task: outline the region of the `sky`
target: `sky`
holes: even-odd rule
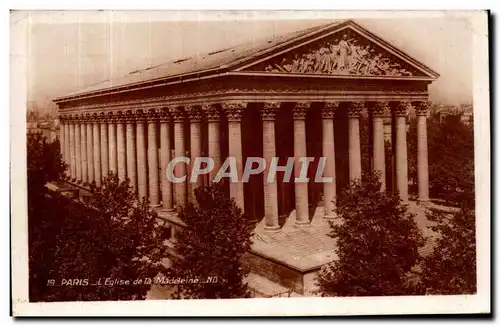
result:
[[[227,15],[211,16],[210,20],[199,20],[194,11],[189,17],[169,14],[167,21],[164,16],[153,15],[149,12],[139,13],[110,14],[105,12],[55,12],[29,13],[25,17],[28,21],[27,61],[28,65],[28,100],[46,104],[56,97],[70,93],[107,79],[122,76],[135,70],[184,57],[213,51],[257,39],[283,34],[334,21],[323,16],[319,19],[275,19],[271,16],[255,19],[256,14],[248,13],[247,17]],[[472,103],[472,49],[473,31],[467,17],[462,17],[392,18],[381,19],[358,18],[354,21],[439,73],[441,77],[429,87],[430,100],[446,104]]]

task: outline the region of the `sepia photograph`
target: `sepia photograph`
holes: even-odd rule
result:
[[[11,11],[11,96],[17,96],[10,106],[20,118],[11,127],[13,315],[87,315],[108,306],[110,315],[121,316],[112,303],[124,313],[150,314],[166,304],[172,309],[161,314],[190,316],[201,315],[369,315],[397,313],[490,313],[490,186],[488,50],[488,15],[486,11],[395,12],[149,11]]]

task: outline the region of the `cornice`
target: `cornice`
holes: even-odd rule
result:
[[[317,87],[308,87],[296,88],[284,87],[279,89],[239,88],[234,88],[201,92],[194,92],[168,96],[164,96],[133,100],[101,103],[68,107],[60,110],[61,114],[66,114],[97,111],[144,110],[154,109],[159,107],[182,106],[194,106],[204,104],[217,104],[229,102],[263,102],[267,101],[302,102],[327,101],[367,101],[371,100],[376,101],[426,101],[428,97],[428,91],[420,89],[407,90],[409,89],[374,91],[363,91],[329,90],[318,90]]]

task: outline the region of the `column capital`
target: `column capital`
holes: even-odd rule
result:
[[[93,117],[91,113],[85,113],[84,118],[85,122],[87,123],[91,123],[92,121],[92,120]]]
[[[170,109],[170,113],[174,121],[175,122],[179,123],[180,122],[184,122],[185,120],[185,114],[184,109],[182,106],[178,106]]]
[[[194,123],[200,122],[203,120],[203,116],[201,108],[198,106],[192,105],[184,107],[186,112],[187,112],[189,120]]]
[[[292,108],[293,119],[298,120],[302,120],[306,119],[306,116],[311,104],[311,102],[296,102],[293,109]]]
[[[247,104],[246,102],[234,102],[230,103],[224,103],[221,105],[227,116],[228,121],[231,121],[236,122],[241,121],[243,110],[246,108]]]
[[[280,106],[280,102],[265,102],[264,105],[261,110],[261,114],[262,120],[275,120],[276,113]]]
[[[108,112],[106,116],[106,119],[107,123],[117,123],[118,121],[118,113],[110,112]]]
[[[129,123],[135,122],[136,118],[136,116],[133,110],[126,110],[128,111],[124,112],[123,117],[124,122]]]
[[[415,106],[417,116],[427,116],[429,105],[430,104],[426,101],[419,101],[421,102],[417,102]]]
[[[144,114],[145,118],[147,118],[148,122],[157,122],[161,117],[161,113],[159,109],[154,108],[152,109],[148,109]]]
[[[402,101],[401,102],[397,102],[392,108],[392,110],[395,115],[395,116],[402,117],[406,117],[407,114],[409,109],[411,108],[411,106],[410,102]]]
[[[323,119],[333,119],[335,116],[335,112],[339,105],[339,102],[326,102],[325,101],[324,106],[321,110],[321,115]]]
[[[163,123],[168,122],[166,123],[171,122],[172,118],[171,112],[170,112],[169,108],[163,108],[159,110],[160,116],[160,122]]]
[[[379,101],[377,102],[375,102],[373,106],[370,109],[371,112],[374,117],[382,117],[386,116],[388,108],[388,104],[387,102]]]
[[[91,122],[95,124],[95,123],[99,123],[99,113],[93,113],[91,116]]]
[[[364,107],[364,103],[362,102],[350,102],[348,108],[348,117],[351,118],[359,118],[361,112]]]
[[[117,123],[124,123],[126,119],[125,112],[121,111],[116,111],[118,112],[110,112],[110,118],[112,122]]]
[[[215,105],[204,105],[203,104],[202,109],[207,117],[207,120],[210,122],[219,122],[220,120],[220,112],[219,107],[218,107]]]
[[[107,114],[105,112],[102,112],[98,113],[98,120],[97,122],[101,124],[107,124]]]
[[[135,121],[138,122],[142,123],[146,121],[147,116],[147,112],[144,112],[144,111],[140,109],[135,111],[134,110],[133,114],[135,118]]]

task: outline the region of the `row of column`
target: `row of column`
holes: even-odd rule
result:
[[[155,109],[144,112],[140,110],[104,114],[61,116],[61,139],[63,159],[69,164],[71,180],[85,185],[93,183],[99,187],[102,179],[110,171],[117,173],[120,180],[130,179],[131,185],[141,198],[148,197],[152,206],[172,210],[175,202],[178,207],[185,206],[188,199],[192,201],[194,187],[204,184],[200,178],[196,186],[188,186],[190,172],[184,164],[176,164],[174,172],[178,176],[188,175],[185,183],[171,184],[166,175],[167,165],[172,158],[170,130],[173,126],[174,157],[186,156],[185,139],[185,119],[189,118],[190,152],[191,160],[202,155],[201,121],[205,116],[208,122],[208,156],[214,160],[216,166],[209,178],[210,182],[221,165],[220,141],[220,113],[226,114],[228,121],[228,156],[236,158],[239,180],[243,173],[241,118],[247,103],[238,102],[224,104]],[[408,201],[408,179],[406,129],[406,116],[411,104],[407,102],[388,103],[384,102],[369,103],[373,119],[373,168],[381,174],[382,188],[385,189],[385,160],[383,120],[390,108],[395,118],[395,167],[396,187],[403,201]],[[326,159],[323,177],[333,177],[333,182],[323,184],[325,218],[335,218],[335,201],[336,195],[335,175],[334,118],[339,102],[326,102],[321,110],[323,135],[322,154]],[[348,106],[349,177],[351,181],[361,177],[361,159],[359,119],[365,103],[351,101]],[[418,170],[419,200],[426,201],[428,197],[427,129],[426,124],[427,102],[417,102],[416,107],[418,122]],[[263,157],[268,163],[276,156],[275,117],[282,103],[266,102],[261,109],[263,137]],[[306,157],[306,134],[305,121],[311,102],[296,102],[293,107],[294,157]],[[270,230],[279,229],[277,184],[264,182],[265,227]],[[307,183],[295,182],[296,224],[300,226],[310,224]],[[239,207],[244,208],[243,182],[230,183],[230,193]],[[298,159],[295,159],[294,176],[299,176],[300,168]],[[160,145],[156,138],[158,125],[160,129]],[[263,174],[266,181],[268,171],[267,167]]]

